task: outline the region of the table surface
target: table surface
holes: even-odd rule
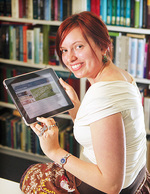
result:
[[[0,179],[0,194],[22,194],[24,193],[20,190],[19,183],[18,183],[8,180],[1,178]]]

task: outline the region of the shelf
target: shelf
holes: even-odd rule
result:
[[[39,20],[24,18],[14,18],[10,17],[0,16],[0,20],[3,21],[13,22],[26,23],[32,23],[32,25],[40,24],[45,25],[43,24],[49,25],[58,26],[63,22],[59,21],[53,21]]]
[[[68,70],[61,65],[57,66],[42,64],[30,64],[25,62],[14,60],[12,60],[0,58],[0,63],[10,64],[13,65],[18,66],[29,67],[39,69],[43,68],[47,68],[51,67],[52,68],[56,71],[63,71],[68,72]]]
[[[38,20],[33,19],[21,18],[15,18],[3,16],[0,16],[0,20],[3,21],[13,22],[28,23],[32,23],[34,25],[38,24],[42,24],[42,25],[44,24],[49,25],[58,26],[63,22],[59,21],[54,21]],[[132,33],[145,34],[150,35],[150,29],[138,28],[127,27],[117,26],[111,26],[107,25],[108,30],[111,31],[123,32]]]
[[[111,26],[107,25],[108,30],[110,31],[123,32],[128,33],[132,33],[141,34],[150,35],[150,29],[136,28],[127,27],[115,26]]]
[[[0,101],[0,107],[3,107],[12,109],[16,109],[16,106],[13,104],[8,103]],[[71,119],[71,116],[67,114],[62,114],[64,113],[57,115],[57,117],[67,119]]]
[[[135,79],[135,80],[137,83],[150,84],[150,80],[148,79],[136,78]]]
[[[36,154],[20,150],[14,149],[4,146],[0,145],[0,153],[6,154],[8,155],[17,157],[33,161],[42,162],[46,163],[47,162],[51,162],[51,161],[48,157],[43,155],[44,156]]]

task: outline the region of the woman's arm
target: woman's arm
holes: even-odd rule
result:
[[[121,113],[118,113],[95,122],[91,124],[91,131],[93,146],[97,162],[97,165],[83,161],[74,156],[69,157],[66,164],[64,166],[65,169],[86,183],[106,193],[115,194],[119,193],[122,188],[125,174],[125,142],[124,125],[122,119]],[[49,158],[58,163],[59,163],[61,158],[65,156],[67,152],[60,147],[58,141],[58,128],[53,126],[52,130],[46,131],[46,139],[44,134],[40,139],[41,146],[44,152]],[[43,118],[39,118],[39,120],[47,125],[50,125],[48,119]],[[35,132],[39,133],[37,129],[39,126],[34,125],[32,127]]]
[[[80,102],[78,97],[74,89],[68,84],[64,81],[63,81],[61,77],[59,80],[62,86],[63,86],[67,93],[74,105],[74,108],[70,110],[69,109],[69,113],[73,121],[73,123],[76,117],[77,112],[80,106]]]

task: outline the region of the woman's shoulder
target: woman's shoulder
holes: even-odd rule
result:
[[[105,67],[105,71],[104,71],[100,81],[105,81],[103,82],[111,81],[109,82],[114,81],[123,81],[131,83],[133,82],[133,77],[126,71],[116,66],[116,65],[112,63],[110,64],[109,65]]]

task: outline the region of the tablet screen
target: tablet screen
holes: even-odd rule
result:
[[[26,124],[30,124],[34,122],[36,122],[36,117],[39,116],[45,116],[43,117],[53,116],[59,113],[66,111],[71,108],[73,108],[73,105],[62,86],[60,84],[57,76],[54,71],[50,68],[46,68],[48,69],[44,69],[26,74],[21,75],[21,76],[10,78],[6,80],[4,80],[4,84],[8,90],[11,95],[11,96],[19,111],[23,117],[26,123]]]

